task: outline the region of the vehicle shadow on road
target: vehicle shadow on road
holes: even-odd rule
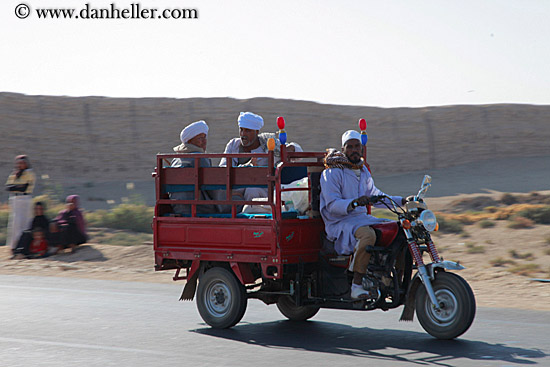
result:
[[[337,354],[379,360],[448,366],[456,365],[456,360],[465,359],[484,361],[498,361],[521,364],[538,364],[533,360],[550,356],[539,349],[532,349],[460,339],[456,340],[439,340],[420,332],[385,329],[357,328],[347,325],[316,321],[297,322],[283,321],[255,324],[240,324],[230,329],[223,330],[208,328],[192,330],[197,333],[270,348],[278,348]]]

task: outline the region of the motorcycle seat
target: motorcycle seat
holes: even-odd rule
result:
[[[324,258],[330,265],[338,267],[347,268],[350,261],[351,255],[341,255],[337,254],[334,248],[334,242],[328,239],[324,231],[321,235],[321,243],[320,256]]]

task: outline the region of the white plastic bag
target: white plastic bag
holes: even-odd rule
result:
[[[281,193],[281,200],[286,201],[291,201],[295,209],[301,214],[305,213],[309,206],[308,190],[302,191],[287,191]],[[308,188],[309,181],[307,177],[297,180],[285,185],[281,185],[281,188]]]

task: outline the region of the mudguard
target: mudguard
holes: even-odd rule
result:
[[[401,316],[399,321],[413,321],[415,308],[415,299],[418,288],[422,282],[420,278],[419,273],[416,273],[411,281],[411,285],[408,290],[404,308]],[[446,261],[447,260],[436,263],[432,263],[426,265],[430,279],[433,280],[435,276],[435,269],[458,270],[466,269],[461,265],[458,262]]]
[[[435,263],[427,264],[426,266],[431,280],[433,280],[435,276],[435,269],[440,268],[440,269],[453,270],[461,270],[466,268],[460,264],[461,263],[450,261],[445,260]]]
[[[181,295],[179,300],[189,300],[189,301],[193,300],[196,291],[199,272],[200,266],[200,260],[193,260],[192,264],[189,270],[188,275],[187,281],[184,287]]]

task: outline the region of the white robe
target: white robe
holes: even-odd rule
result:
[[[357,229],[362,226],[368,226],[389,221],[389,220],[375,217],[367,214],[366,207],[361,206],[354,209],[348,213],[347,209],[350,203],[355,199],[362,196],[369,196],[386,195],[375,186],[373,178],[366,167],[362,167],[360,178],[350,169],[333,168],[324,170],[321,177],[321,188],[320,205],[321,215],[324,221],[327,236],[330,240],[335,241],[335,249],[338,254],[349,254],[353,253],[356,243],[354,234]],[[402,200],[402,196],[391,196],[392,199],[401,204]],[[381,203],[377,203],[376,207],[386,207]]]
[[[251,201],[255,198],[267,198],[267,189],[261,188],[251,187],[253,188],[239,189],[234,191],[243,195],[245,201]],[[234,138],[230,140],[226,146],[224,153],[236,154],[240,153],[239,148],[241,144],[240,138]],[[258,166],[268,166],[268,158],[258,158],[257,163]],[[251,151],[251,153],[266,153],[260,144],[259,147]],[[237,158],[232,158],[232,166],[236,167],[240,166]],[[220,167],[225,167],[227,164],[226,158],[222,158],[219,164]]]
[[[11,247],[12,250],[16,248],[20,237],[23,232],[24,231],[30,228],[33,218],[32,214],[33,206],[32,196],[28,195],[20,196],[10,195],[9,200],[9,204],[11,209],[9,218],[6,244]]]
[[[239,149],[241,142],[240,138],[234,138],[230,140],[226,146],[224,153],[235,154],[243,153],[239,151]],[[258,166],[268,166],[268,158],[260,158],[256,161]],[[250,153],[267,153],[263,149],[261,145],[259,147],[251,151]],[[232,167],[239,167],[238,158],[233,158],[232,163]],[[219,164],[220,167],[225,167],[227,164],[226,158],[222,158]]]

